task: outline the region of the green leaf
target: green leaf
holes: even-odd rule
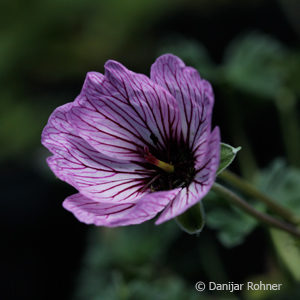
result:
[[[205,222],[205,215],[203,206],[201,202],[198,202],[198,203],[176,218],[176,221],[180,228],[184,231],[190,234],[196,234],[201,232],[204,226]]]
[[[230,144],[221,143],[220,163],[216,174],[219,174],[230,165],[233,161],[237,153],[237,152],[241,150],[241,147],[239,147],[235,148],[229,145]]]
[[[293,211],[295,214],[300,216],[300,170],[296,168],[287,166],[284,160],[280,159],[276,159],[268,168],[264,170],[256,177],[255,182],[256,186],[263,192],[271,197],[279,203],[289,209]]]
[[[224,75],[227,82],[241,91],[267,99],[271,99],[275,97],[284,84],[286,73],[284,70],[286,63],[287,51],[280,42],[267,35],[253,32],[235,40],[229,45],[225,54],[224,71]]]
[[[259,174],[256,179],[256,186],[262,191],[273,198],[273,199],[293,212],[296,216],[300,216],[300,171],[299,169],[287,166],[284,160],[280,159],[276,159],[270,166]],[[290,235],[288,233],[274,229],[270,229],[271,237],[278,255],[282,262],[293,276],[295,280],[300,281],[300,242]]]
[[[284,263],[296,281],[300,281],[300,245],[299,240],[297,240],[289,234],[285,232],[278,230],[274,229],[270,229],[271,236],[279,257]]]
[[[242,244],[246,236],[257,226],[258,222],[252,217],[248,215],[239,209],[231,207],[233,208],[216,208],[208,213],[207,214],[207,223],[210,228],[219,230],[217,236],[220,241],[224,246],[230,248]]]
[[[217,231],[217,238],[225,247],[230,248],[234,247],[243,243],[246,238],[255,228],[258,224],[258,221],[254,218],[235,206],[224,203],[224,201],[219,195],[212,191],[208,193],[205,199],[206,209],[206,223],[208,227]],[[252,203],[253,207],[261,212],[264,208],[264,205],[261,203]]]

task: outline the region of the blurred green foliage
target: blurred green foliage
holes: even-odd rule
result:
[[[300,216],[300,170],[292,167],[287,167],[283,160],[277,159],[273,163],[268,169],[262,172],[258,179],[257,184],[261,189],[281,204],[292,210],[296,216]],[[276,247],[278,253],[288,269],[296,280],[300,281],[300,241],[283,232],[271,228],[271,236]]]
[[[269,195],[283,205],[292,210],[296,213],[300,215],[300,170],[296,168],[287,165],[283,159],[276,159],[271,165],[260,173],[257,177],[256,181],[256,186],[261,190]]]
[[[82,300],[86,299],[93,300],[117,300],[122,299],[126,300],[153,299],[161,300],[172,299],[176,300],[187,299],[237,299],[233,296],[224,298],[224,296],[217,297],[212,297],[204,293],[200,293],[195,290],[194,285],[197,281],[186,281],[182,276],[174,267],[172,252],[179,253],[187,247],[182,247],[174,249],[176,240],[182,235],[175,223],[171,222],[161,225],[157,227],[153,224],[149,222],[140,225],[114,229],[91,229],[89,237],[89,246],[83,262],[82,270],[79,276],[77,287],[72,298],[75,300]],[[188,265],[189,272],[193,272],[199,267],[192,262]],[[178,257],[177,260],[182,260],[187,261],[185,257]]]
[[[270,99],[274,98],[276,96],[284,81],[286,72],[284,72],[285,62],[287,56],[285,53],[286,51],[282,45],[277,41],[268,36],[256,33],[249,33],[251,34],[239,38],[235,40],[228,46],[224,56],[224,63],[223,68],[224,76],[228,82],[230,84],[240,90],[263,98]]]
[[[207,225],[212,229],[216,230],[216,233],[219,240],[224,246],[229,248],[234,247],[243,243],[248,234],[249,234],[258,226],[259,222],[254,218],[250,216],[238,208],[232,206],[228,206],[224,199],[221,198],[211,191],[210,193],[203,201],[206,203],[208,208],[206,212],[207,220],[206,218]],[[259,210],[263,210],[264,206],[260,203],[252,203],[254,207]]]
[[[74,299],[89,299],[93,300],[100,299],[165,299],[187,299],[188,294],[193,294],[193,289],[187,287],[185,282],[175,274],[170,273],[160,265],[160,260],[168,255],[168,249],[180,233],[173,222],[159,227],[159,230],[154,230],[153,224],[144,224],[138,227],[133,227],[114,229],[95,229],[91,230],[89,240],[90,246],[84,262],[83,270],[79,277],[80,283],[74,295]]]

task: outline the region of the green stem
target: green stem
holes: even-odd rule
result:
[[[231,191],[225,187],[217,183],[214,183],[212,190],[214,191],[228,200],[232,203],[237,205],[249,214],[257,219],[262,222],[268,225],[279,229],[289,233],[294,236],[298,238],[300,238],[300,232],[296,228],[291,225],[276,219],[266,214],[260,212],[255,209],[251,206],[244,200],[236,194]]]
[[[266,204],[270,210],[280,216],[287,221],[293,224],[299,224],[299,219],[289,210],[281,205],[277,203],[270,197],[266,195],[258,190],[252,185],[235,174],[225,169],[219,176],[220,178],[229,183],[240,190],[245,194],[255,198]]]

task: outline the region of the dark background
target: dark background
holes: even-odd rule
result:
[[[61,204],[65,197],[73,193],[73,188],[54,178],[44,160],[49,154],[40,144],[40,134],[54,108],[74,99],[80,91],[86,72],[92,70],[103,72],[103,65],[107,59],[116,59],[134,71],[149,74],[150,67],[166,40],[174,36],[190,38],[203,44],[216,64],[222,63],[225,49],[232,40],[243,33],[254,30],[267,34],[280,41],[286,47],[293,49],[299,47],[299,5],[294,1],[236,1],[232,0],[204,1],[136,1],[56,1],[1,1],[0,60],[1,98],[0,125],[0,173],[1,195],[0,221],[2,230],[1,239],[1,299],[71,299],[87,244],[87,237],[90,227],[77,221],[71,214],[63,209]],[[269,248],[269,238],[265,236],[263,228],[259,227],[253,231],[241,245],[228,249],[215,239],[215,231],[207,227],[200,238],[202,244],[213,241],[231,281],[241,282],[250,276],[264,271],[268,262],[268,256],[275,254]],[[276,109],[266,102],[252,103],[251,96],[240,93],[241,97],[251,99],[240,109],[244,112],[241,116],[259,166],[264,167],[276,157],[285,155]],[[173,243],[165,264],[191,283],[191,290],[202,269],[191,271],[193,251],[199,242],[183,233]],[[220,125],[223,140],[234,143],[223,90],[215,86],[214,124]],[[233,168],[239,172],[239,168],[236,163]]]

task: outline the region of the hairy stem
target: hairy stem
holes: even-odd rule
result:
[[[300,238],[300,231],[298,230],[293,226],[284,222],[274,218],[266,214],[260,212],[255,209],[244,200],[236,194],[232,192],[232,191],[221,185],[217,183],[214,183],[212,190],[214,191],[228,200],[232,203],[239,206],[241,208],[246,212],[260,221],[268,225],[279,229],[289,233],[294,236],[298,238]]]
[[[243,192],[243,193],[256,199],[266,204],[269,209],[279,216],[280,216],[287,221],[293,224],[299,224],[299,220],[291,211],[279,204],[274,200],[270,197],[266,195],[258,190],[251,184],[235,174],[227,170],[218,175],[222,179]]]

